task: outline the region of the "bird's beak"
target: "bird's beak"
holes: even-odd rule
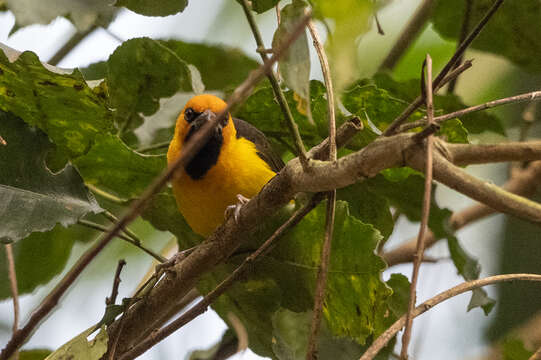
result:
[[[210,121],[215,118],[216,114],[210,110],[206,110],[202,113],[191,123],[190,130],[194,132],[198,130],[206,123]]]

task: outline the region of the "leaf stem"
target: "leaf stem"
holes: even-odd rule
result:
[[[85,183],[85,184],[91,191],[104,198],[114,203],[122,205],[125,205],[127,201],[124,200],[99,188],[94,185],[89,183]]]
[[[150,152],[154,150],[162,149],[167,148],[169,147],[170,141],[164,141],[166,142],[162,142],[154,144],[144,147],[142,147],[136,150],[137,152],[141,153],[145,153]]]
[[[130,235],[118,234],[115,236],[137,247],[145,252],[157,260],[162,263],[168,260],[160,255],[155,253],[151,250],[142,246],[139,239],[133,239]],[[77,223],[80,225],[100,231],[106,234],[109,229],[103,225],[89,221],[84,219],[80,219]]]

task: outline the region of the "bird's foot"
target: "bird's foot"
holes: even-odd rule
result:
[[[227,219],[231,216],[233,216],[236,223],[238,223],[238,220],[242,206],[243,206],[251,200],[240,194],[236,195],[238,201],[235,205],[231,205],[226,208],[225,214],[225,218]]]

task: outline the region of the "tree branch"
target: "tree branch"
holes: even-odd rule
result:
[[[465,8],[464,13],[459,39],[457,43],[457,46],[462,43],[468,34],[471,18],[471,11],[473,0],[466,0]],[[453,94],[458,78],[454,78],[449,84],[447,91],[448,94]],[[455,67],[461,63],[463,56],[458,59]]]
[[[61,61],[79,44],[89,35],[99,27],[97,25],[93,25],[85,31],[81,32],[78,31],[72,35],[68,41],[49,59],[48,64],[55,66]]]
[[[126,323],[118,350],[121,355],[141,340],[139,336],[147,336],[171,309],[175,304],[174,300],[182,297],[195,286],[200,276],[208,272],[217,264],[225,260],[242,242],[248,233],[262,224],[280,208],[285,205],[299,192],[323,192],[346,186],[365,178],[374,176],[384,169],[400,166],[410,166],[421,171],[424,169],[424,148],[414,140],[413,134],[406,133],[393,136],[379,138],[359,151],[343,157],[334,162],[311,160],[306,171],[302,166],[298,158],[294,159],[241,209],[237,221],[229,219],[181,262],[174,265],[149,293],[145,300],[137,303],[125,313]],[[485,202],[490,206],[508,213],[541,222],[541,212],[540,205],[513,195],[510,202],[508,193],[494,186],[476,179],[462,178],[454,173],[464,171],[455,167],[449,169],[448,162],[444,156],[452,160],[452,152],[446,150],[446,143],[436,139],[434,150],[434,179],[452,187],[476,200]],[[110,337],[115,333],[116,322],[109,327]],[[541,151],[537,155],[541,161]],[[321,155],[314,154],[313,159]]]
[[[288,230],[296,225],[313,209],[318,205],[322,198],[322,194],[316,194],[306,206],[298,210],[267,239],[255,252],[250,255],[225,279],[214,289],[210,292],[199,302],[175,320],[160,330],[153,332],[144,340],[121,356],[119,360],[126,360],[133,359],[139,356],[159,342],[176,331],[199,315],[206,311],[209,305],[213,303],[217,298],[230,288],[232,284],[244,275],[253,263],[270,250],[277,240],[279,240]]]
[[[55,307],[61,297],[86,267],[117,234],[138,216],[144,209],[150,200],[172,177],[176,171],[187,164],[206,142],[215,126],[228,114],[232,107],[243,101],[253,89],[256,83],[260,81],[267,72],[271,70],[272,66],[297,37],[303,32],[310,17],[305,15],[290,36],[276,49],[272,58],[253,72],[249,76],[233,93],[228,100],[228,104],[224,111],[208,122],[193,136],[186,142],[181,155],[159,176],[149,185],[140,198],[134,201],[125,215],[121,217],[97,243],[85,252],[77,262],[32,314],[26,325],[15,333],[0,354],[0,360],[7,360],[26,339],[47,314]]]
[[[406,319],[406,326],[402,340],[401,359],[406,360],[408,357],[408,348],[411,336],[413,320],[413,313],[416,301],[416,290],[419,272],[423,257],[425,246],[425,234],[428,229],[428,222],[429,218],[432,189],[433,161],[433,133],[426,138],[426,156],[424,194],[422,208],[422,217],[419,232],[417,239],[416,254],[414,260],[410,289],[408,308]],[[425,62],[426,66],[426,82],[425,80],[424,73],[422,74],[423,86],[426,92],[426,101],[428,120],[429,126],[434,124],[434,115],[433,96],[431,84],[432,84],[432,58],[427,54]]]
[[[118,234],[115,236],[137,247],[160,262],[161,263],[168,261],[164,257],[141,245],[141,242],[135,239],[128,235]],[[106,233],[109,229],[103,225],[89,221],[84,219],[77,220],[77,224],[96,230]]]
[[[487,109],[509,104],[526,102],[531,101],[536,101],[541,99],[541,91],[535,91],[526,93],[492,101],[482,104],[459,110],[451,113],[436,117],[435,118],[436,123],[440,124],[448,120],[461,117],[474,112],[482,111]],[[420,120],[411,123],[403,124],[396,132],[403,132],[418,127],[426,125],[426,117]]]
[[[440,303],[465,292],[488,285],[502,282],[521,281],[541,281],[541,275],[533,274],[504,274],[471,281],[463,283],[440,293],[416,307],[413,315],[416,317],[429,310]],[[372,360],[384,346],[404,327],[406,320],[406,314],[399,319],[377,338],[361,357],[360,360]]]

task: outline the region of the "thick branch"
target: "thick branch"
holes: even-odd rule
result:
[[[532,281],[541,282],[541,275],[533,274],[508,274],[504,275],[499,275],[477,280],[466,282],[456,286],[439,294],[425,302],[415,308],[414,318],[429,310],[436,305],[453,297],[468,291],[488,285],[502,282],[521,281]],[[405,325],[406,315],[404,315],[392,325],[381,335],[377,338],[361,357],[360,360],[372,360],[378,353],[396,334]]]

